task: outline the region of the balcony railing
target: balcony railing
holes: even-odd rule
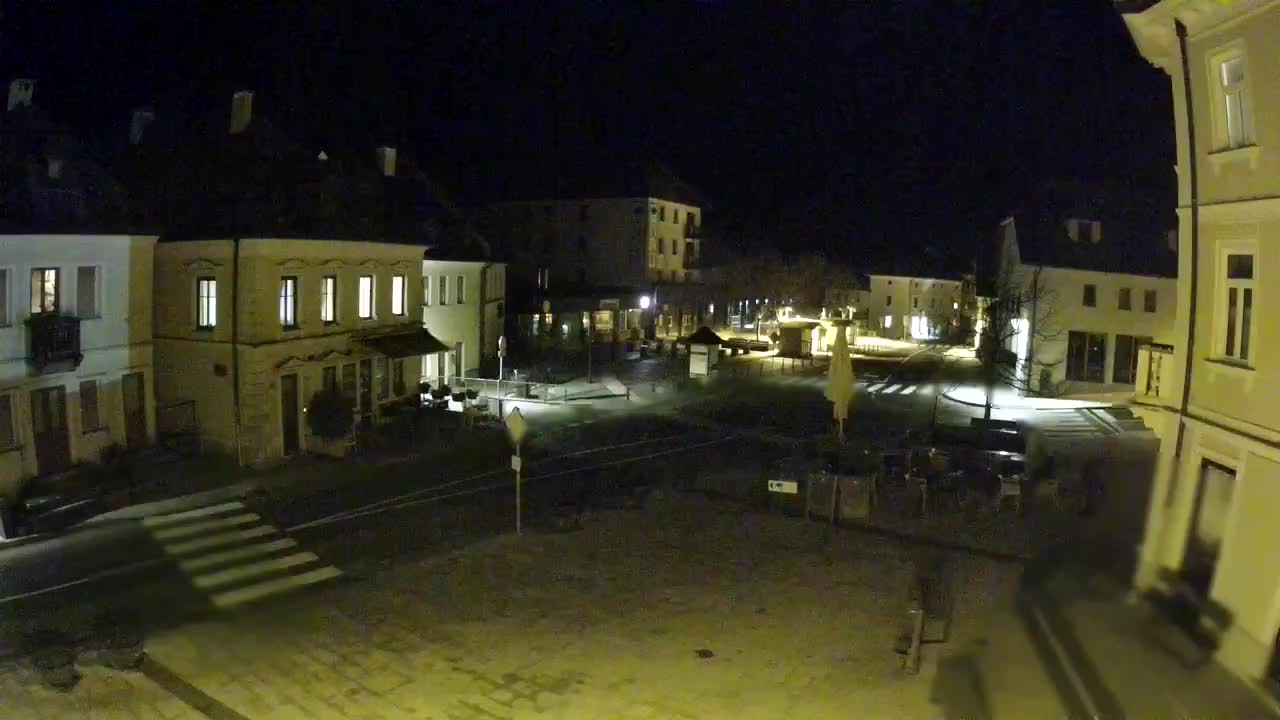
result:
[[[72,369],[78,366],[82,359],[80,336],[80,318],[72,316],[59,314],[55,312],[32,314],[26,321],[28,332],[28,361],[38,372],[66,368]]]
[[[1141,402],[1161,404],[1171,404],[1173,400],[1173,386],[1175,381],[1173,366],[1173,346],[1157,344],[1145,344],[1138,347],[1137,377],[1135,379],[1135,399]]]

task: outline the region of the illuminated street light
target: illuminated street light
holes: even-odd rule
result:
[[[639,300],[641,309],[646,310],[650,308],[651,304],[651,297],[647,296],[641,296]]]

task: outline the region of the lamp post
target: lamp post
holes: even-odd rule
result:
[[[498,416],[503,418],[501,383],[503,376],[503,367],[506,350],[506,344],[505,335],[500,335],[498,342],[499,370],[495,391],[498,401]]]

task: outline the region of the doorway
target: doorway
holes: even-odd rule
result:
[[[130,449],[137,449],[145,446],[147,441],[146,396],[144,381],[144,375],[140,373],[127,373],[122,378],[122,399],[126,440],[126,446]]]
[[[31,392],[32,427],[38,466],[37,473],[45,475],[61,472],[70,468],[70,452],[66,410],[66,395],[64,387],[52,387]]]
[[[1203,597],[1207,598],[1215,575],[1227,518],[1235,486],[1236,474],[1234,469],[1209,461],[1204,461],[1196,491],[1195,501],[1189,534],[1182,564],[1182,575],[1187,584]]]
[[[287,374],[281,376],[280,386],[281,408],[281,419],[283,450],[284,456],[292,456],[298,453],[300,445],[299,427],[298,386],[298,374]]]

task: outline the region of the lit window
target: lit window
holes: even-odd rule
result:
[[[212,278],[205,277],[197,279],[197,328],[207,330],[216,327],[217,311],[217,281]]]
[[[321,290],[321,321],[327,324],[331,324],[336,322],[337,276],[331,276],[322,277]]]
[[[432,289],[432,277],[428,275],[423,277],[424,305],[428,307],[432,306],[433,302]]]
[[[448,276],[439,276],[439,305],[444,306],[449,304],[448,287]]]
[[[370,275],[360,275],[358,282],[358,317],[361,319],[371,319],[374,315],[374,276]]]
[[[402,275],[396,275],[392,277],[391,288],[391,309],[392,315],[401,316],[405,315],[406,295],[406,278]]]
[[[32,270],[31,276],[30,311],[33,314],[51,312],[57,312],[59,307],[58,300],[58,282],[59,270],[55,268],[37,268]]]
[[[1226,258],[1222,300],[1225,317],[1223,343],[1223,354],[1228,358],[1248,362],[1250,352],[1252,329],[1252,308],[1254,292],[1254,256],[1250,254],[1228,254]]]
[[[892,315],[884,315],[884,327],[887,329],[892,327],[892,319],[893,319]]]
[[[1236,148],[1248,145],[1250,141],[1248,126],[1250,110],[1245,85],[1245,61],[1243,56],[1238,55],[1222,61],[1219,65],[1219,79],[1222,105],[1221,112],[1224,134],[1225,148]]]
[[[285,328],[297,328],[296,308],[297,282],[297,277],[281,277],[279,296],[279,315],[281,326]]]

